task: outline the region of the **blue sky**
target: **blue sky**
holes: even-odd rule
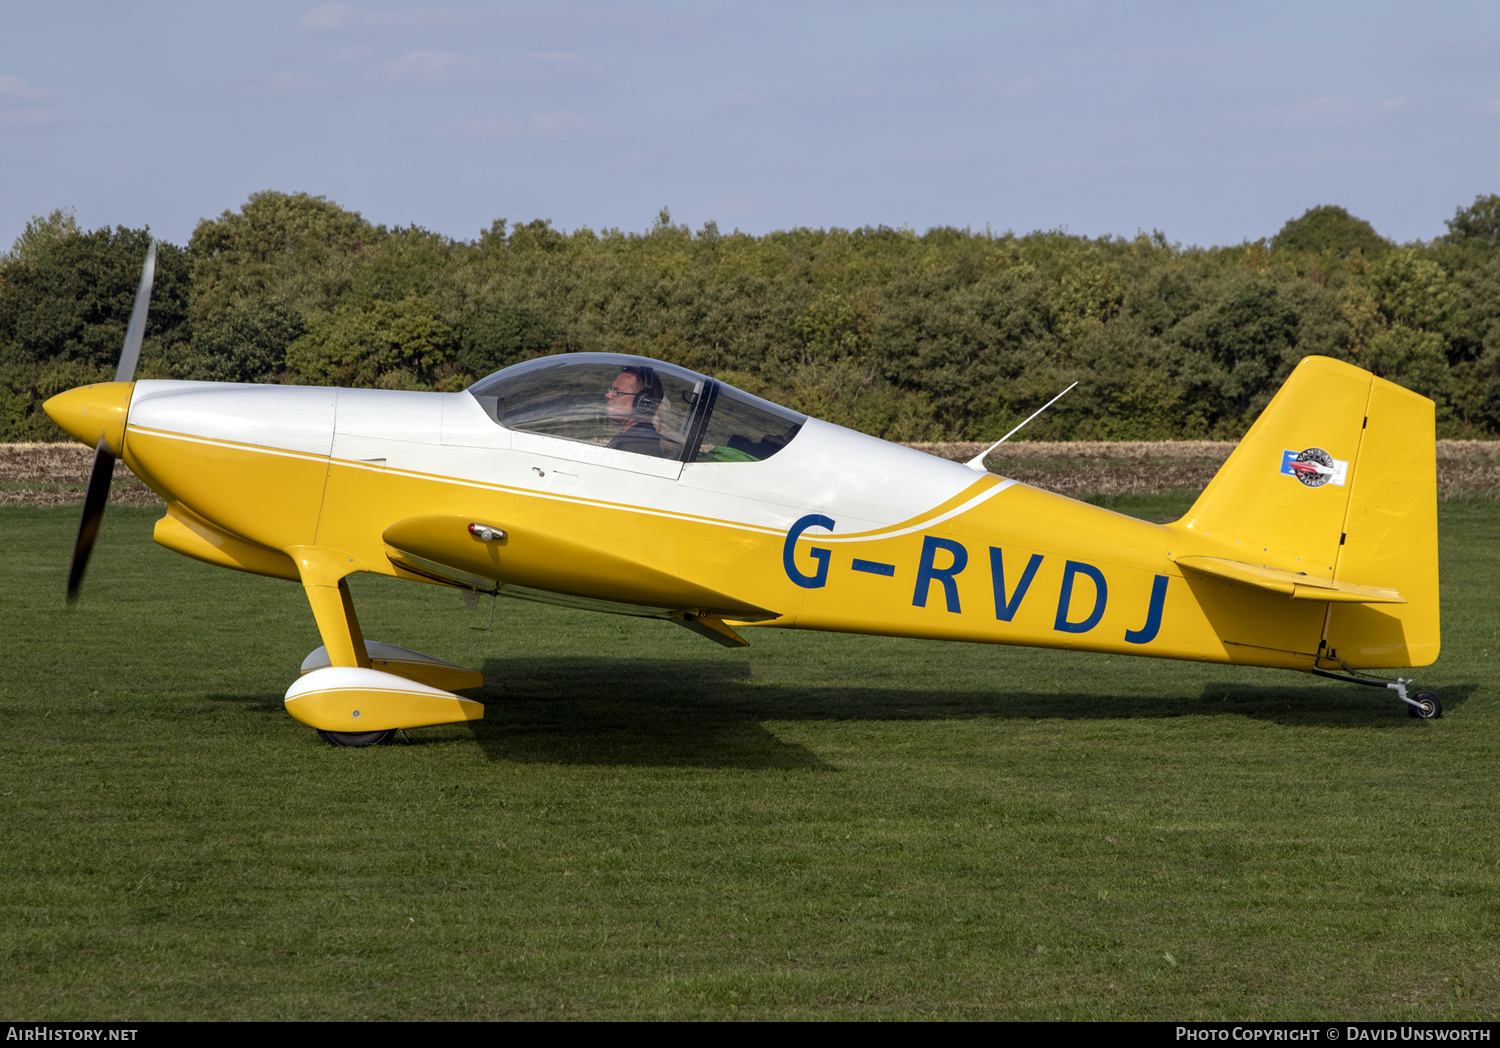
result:
[[[200,3],[4,3],[0,37],[0,249],[36,214],[73,206],[82,225],[144,225],[182,245],[196,224],[267,188],[321,194],[382,224],[416,225],[470,239],[497,217],[643,231],[664,204],[679,222],[759,233],[796,226],[940,226],[1126,235],[1158,229],[1182,244],[1231,244],[1268,235],[1312,205],[1341,204],[1399,242],[1439,235],[1456,207],[1500,189],[1500,4],[1143,2],[627,4]]]

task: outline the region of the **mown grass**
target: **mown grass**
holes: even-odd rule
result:
[[[1493,656],[1500,655],[1500,507],[1491,501],[1442,504],[1445,655],[1419,678],[1444,696],[1443,720],[1414,722],[1384,693],[1284,673],[989,647],[757,630],[747,651],[726,651],[672,626],[502,601],[492,631],[443,590],[361,577],[353,584],[367,634],[485,668],[487,719],[475,725],[412,732],[414,743],[364,751],[332,750],[284,714],[280,696],[317,636],[297,587],[200,566],[151,544],[149,510],[111,510],[79,606],[65,611],[61,595],[77,510],[0,510],[0,637],[4,637],[0,755],[0,1015],[26,1019],[871,1017],[1030,1018],[1492,1018],[1500,1011],[1500,727]],[[1115,508],[1160,520],[1186,504],[1172,495],[1115,500]]]

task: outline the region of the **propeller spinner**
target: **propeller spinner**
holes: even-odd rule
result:
[[[67,583],[67,598],[70,604],[76,599],[101,522],[108,496],[118,449],[123,442],[124,406],[128,405],[128,395],[124,404],[96,404],[94,418],[104,424],[106,430],[111,429],[108,420],[110,414],[118,413],[119,437],[112,446],[110,432],[101,432],[97,444]],[[156,242],[152,241],[148,249],[115,377],[116,384],[132,382],[138,362],[144,335],[156,261]],[[82,406],[81,413],[86,414],[89,406]],[[64,424],[71,432],[74,427]],[[59,400],[70,396],[65,394]]]

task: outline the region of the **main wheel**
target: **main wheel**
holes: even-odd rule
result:
[[[325,742],[335,747],[362,748],[384,744],[390,741],[398,729],[393,729],[356,733],[349,733],[326,731],[319,729],[318,733]]]
[[[1422,719],[1435,719],[1442,716],[1442,707],[1439,698],[1435,693],[1428,691],[1419,691],[1412,697],[1419,705],[1413,706],[1408,704],[1407,709],[1410,717]]]

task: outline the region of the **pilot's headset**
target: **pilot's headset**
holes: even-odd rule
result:
[[[662,384],[655,374],[654,369],[648,366],[625,366],[621,371],[630,373],[639,378],[642,383],[642,389],[634,398],[633,414],[639,419],[649,421],[653,419],[662,402],[664,394]]]

